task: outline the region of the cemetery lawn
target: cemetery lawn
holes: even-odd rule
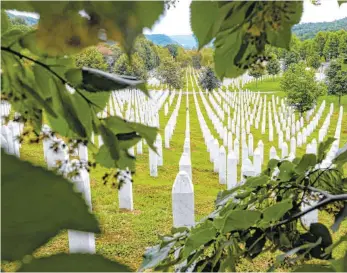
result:
[[[170,143],[171,149],[163,148],[164,166],[158,168],[158,178],[149,176],[148,147],[144,144],[144,154],[137,157],[136,172],[133,185],[134,205],[135,210],[131,212],[119,210],[117,189],[108,184],[103,185],[102,177],[107,170],[99,166],[91,171],[91,186],[93,210],[101,224],[102,234],[96,236],[96,245],[97,253],[130,266],[134,271],[138,269],[142,261],[142,256],[146,248],[159,242],[158,236],[170,232],[172,223],[171,194],[172,186],[179,169],[179,160],[183,150],[186,116],[186,94],[183,94],[177,121],[177,125]],[[196,222],[214,210],[214,201],[218,192],[226,187],[219,184],[217,175],[212,172],[213,166],[210,162],[198,120],[192,93],[189,98],[193,182],[195,194],[195,202]],[[41,257],[63,252],[68,252],[68,243],[67,232],[64,231],[35,252],[35,257]],[[274,254],[266,253],[258,256],[254,261],[243,260],[237,269],[240,271],[265,271],[275,258]],[[42,144],[31,144],[23,143],[21,150],[21,158],[45,167],[43,156]],[[334,134],[338,115],[337,108],[337,97],[325,97],[327,103],[318,127],[319,129],[332,102],[336,103],[332,117],[328,133],[329,137]],[[260,130],[254,130],[254,146],[261,138],[264,142],[265,162],[269,159],[269,150],[272,144],[277,148],[277,137],[274,133],[274,142],[270,143],[266,135],[261,135]],[[271,79],[258,83],[257,89],[250,84],[246,87],[255,91],[279,91],[279,81],[277,77],[273,83]],[[343,117],[340,146],[347,142],[347,95],[342,100],[345,111]],[[164,117],[164,106],[160,111],[160,131],[164,141],[164,128],[176,104],[178,95],[176,95],[168,115]],[[217,135],[206,113],[199,94],[197,94],[199,105],[212,134]],[[333,217],[324,212],[319,212],[320,221],[329,226],[333,223]],[[345,220],[337,233],[332,234],[334,241],[347,233],[347,221]],[[347,242],[343,242],[334,253],[335,258],[342,258],[347,248]],[[5,270],[15,270],[17,263],[11,263],[4,267]],[[318,138],[318,130],[310,136],[309,141],[314,137]],[[187,88],[191,93],[193,89],[189,79]],[[305,152],[303,147],[297,149],[300,156]],[[274,95],[284,96],[283,91]],[[281,270],[287,271],[291,269],[282,268]],[[195,92],[198,88],[194,83]],[[270,93],[268,99],[272,98]]]

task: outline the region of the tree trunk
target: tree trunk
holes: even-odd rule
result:
[[[339,95],[339,108],[341,105],[341,92]]]

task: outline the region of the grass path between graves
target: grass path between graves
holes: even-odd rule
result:
[[[135,210],[132,212],[120,211],[118,207],[118,191],[110,185],[103,185],[101,178],[107,169],[99,167],[91,171],[91,186],[93,210],[100,222],[102,234],[96,236],[96,243],[97,253],[101,254],[110,259],[125,263],[136,271],[142,262],[142,256],[146,248],[159,242],[158,236],[170,232],[172,221],[171,189],[179,168],[178,163],[183,150],[186,116],[186,95],[183,94],[177,121],[177,125],[170,143],[170,149],[163,148],[164,166],[158,168],[159,177],[155,178],[149,176],[148,147],[144,145],[144,154],[137,157],[136,173],[134,179],[133,189]],[[197,221],[208,214],[213,210],[216,195],[224,186],[219,185],[217,175],[212,172],[214,166],[210,162],[197,116],[193,95],[189,94],[192,166],[195,195],[195,209]],[[35,252],[35,257],[41,257],[68,251],[68,240],[66,230],[61,233]],[[243,260],[237,269],[241,271],[263,271],[267,269],[275,255],[268,253],[259,256],[252,261]],[[46,166],[43,157],[42,144],[33,144],[23,143],[21,150],[21,158],[32,162],[37,165]],[[325,98],[327,103],[318,128],[323,122],[331,102],[335,102],[335,110],[331,120],[328,135],[333,135],[336,126],[337,116],[337,98],[329,96]],[[169,110],[169,114],[164,116],[164,105],[160,112],[160,130],[164,144],[164,128],[176,105],[178,95],[178,91]],[[271,145],[256,129],[254,134],[254,146],[261,137],[264,141],[265,161],[266,163]],[[213,134],[217,135],[207,115],[199,94],[197,93],[197,99],[208,126]],[[341,137],[341,145],[347,141],[347,116],[345,112],[343,119]],[[333,223],[333,218],[325,212],[320,212],[319,217],[322,222],[329,226]],[[333,234],[334,241],[347,232],[347,221],[343,221],[339,232]],[[338,247],[334,253],[336,258],[342,257],[347,249],[346,241]],[[262,88],[262,91],[274,91],[274,83],[267,87],[265,81],[258,83],[258,88]],[[12,271],[16,269],[16,262],[4,266],[5,270]],[[187,89],[191,92],[193,88],[189,77]],[[341,101],[347,111],[347,97]],[[285,96],[284,92],[280,92],[275,95]],[[196,83],[193,83],[195,91],[197,92]],[[299,149],[298,154],[303,153],[303,149]],[[309,140],[313,137],[318,137],[316,132]],[[277,144],[276,136],[273,142]],[[290,272],[290,269],[281,268]]]

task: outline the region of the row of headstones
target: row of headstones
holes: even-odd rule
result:
[[[153,99],[150,99],[139,90],[130,90],[132,91],[124,92],[120,91],[118,92],[114,92],[111,97],[108,106],[110,110],[109,113],[111,116],[116,115],[129,121],[139,122],[146,125],[153,126],[159,126],[159,116],[158,112],[162,106],[168,95],[165,91],[158,91],[155,93],[150,92],[151,96],[153,96]],[[127,105],[126,110],[124,110],[126,105]]]
[[[218,159],[219,163],[214,165],[214,169],[218,168],[220,173],[219,178],[221,183],[225,184],[225,180],[226,166],[230,162],[234,161],[233,167],[234,171],[227,172],[231,175],[236,173],[237,169],[236,162],[236,158],[233,152],[229,154],[227,162],[225,165],[226,158],[225,154],[225,150],[223,146],[220,147]],[[179,213],[179,215],[183,215],[185,216],[178,219],[182,219],[180,222],[181,226],[193,226],[194,221],[191,223],[186,223],[183,219],[194,219],[194,211],[190,208],[194,208],[194,204],[190,204],[189,209]],[[196,108],[198,114],[199,120],[200,125],[203,133],[208,131],[207,125],[204,119],[197,101],[195,93],[194,92],[194,97]],[[261,173],[261,158],[258,149],[256,149],[255,154],[255,161],[258,161],[258,164],[255,162],[254,166],[258,166],[258,169],[248,173],[243,174],[249,176],[254,176]],[[313,211],[303,217],[303,223],[308,226],[313,222],[318,222],[318,211]],[[189,185],[189,176],[183,173],[178,173],[176,180],[185,181],[185,179]],[[275,147],[271,147],[270,152],[270,157],[277,158]],[[304,210],[307,204],[303,204]],[[292,160],[295,158],[293,157],[287,159]],[[237,181],[237,178],[235,178],[235,186]],[[190,197],[190,200],[193,200],[193,197]],[[174,218],[174,224],[175,222],[175,216]],[[317,153],[317,151],[314,152]],[[229,189],[229,183],[228,186]]]
[[[291,147],[290,151],[291,151],[290,155],[295,157],[296,151],[296,146],[301,147],[302,143],[306,143],[306,130],[304,127],[302,135],[301,132],[298,132],[297,139],[293,138],[295,137],[290,138],[290,133],[289,135],[287,130],[286,139],[290,141]],[[282,150],[282,157],[284,157],[288,156],[288,147],[286,143],[283,143],[283,136],[281,130],[279,133],[279,146]],[[314,123],[309,125],[309,134],[313,131],[314,127],[318,124],[318,121],[319,117],[315,119],[314,118]],[[252,149],[253,144],[253,138],[251,134],[249,136],[249,152],[251,155],[253,148]],[[228,134],[226,130],[225,130],[223,136],[224,134],[223,140],[224,138],[224,145],[226,145],[227,139],[227,138],[232,139],[232,135]],[[239,145],[237,141],[235,145],[235,149],[237,157],[238,157],[238,153]],[[313,146],[312,150],[315,150],[317,145],[315,140],[313,140],[311,145]],[[243,146],[247,145],[245,142],[245,137],[242,137],[242,140]],[[332,113],[333,106],[331,106],[330,109],[330,113]],[[241,150],[247,150],[247,146]],[[270,140],[272,140],[273,136],[272,137],[270,133]],[[300,125],[297,124],[298,129],[300,129]],[[301,123],[303,123],[303,119],[301,117]],[[321,109],[324,109],[324,104],[323,102],[323,108]],[[216,125],[216,122],[212,123]],[[229,141],[229,143],[232,143],[232,141]],[[231,145],[229,144],[229,149]],[[275,148],[271,149],[273,151],[274,149]]]
[[[176,127],[178,114],[180,108],[182,97],[182,89],[179,93],[176,105],[174,110],[173,110],[171,115],[164,130],[165,146],[165,148],[170,148],[170,142],[172,138],[174,131]]]
[[[165,103],[164,110],[164,115],[167,116],[169,111],[169,107],[172,105],[176,92],[176,90],[173,90],[170,95],[169,97],[169,101]]]
[[[183,148],[183,152],[180,159],[179,164],[179,172],[177,175],[172,188],[172,203],[173,225],[175,227],[191,227],[195,225],[194,206],[194,189],[192,175],[192,171],[190,137],[190,122],[189,107],[187,107],[186,114],[186,121],[185,138]],[[187,94],[187,106],[189,99]]]

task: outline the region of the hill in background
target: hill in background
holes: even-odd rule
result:
[[[38,19],[36,18],[24,15],[17,15],[13,14],[10,12],[6,11],[7,14],[10,19],[15,18],[21,18],[25,21],[27,25],[31,26],[36,24],[38,23]]]
[[[153,43],[161,46],[165,46],[171,44],[175,44],[182,45],[176,41],[169,36],[164,34],[151,34],[149,35],[145,35],[147,39],[153,42]]]
[[[292,28],[292,30],[301,40],[310,39],[314,37],[318,32],[323,31],[337,31],[341,29],[347,30],[347,17],[342,19],[341,19],[331,22],[308,23],[304,23],[296,25]]]

